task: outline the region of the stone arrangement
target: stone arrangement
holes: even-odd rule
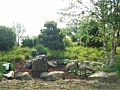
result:
[[[83,73],[83,71],[86,75],[88,70],[92,72],[92,76],[90,73],[89,79],[92,80],[98,80],[100,82],[116,82],[118,79],[117,73],[112,73],[102,72],[98,70],[97,70],[96,66],[102,66],[103,64],[96,62],[92,62],[92,63],[88,61],[84,61],[78,62],[77,61],[69,62],[66,64],[64,70],[58,71],[57,70],[55,71],[50,70],[52,71],[47,70],[53,68],[58,68],[59,65],[58,65],[57,61],[47,61],[45,55],[38,55],[40,56],[35,56],[37,57],[32,60],[28,61],[27,60],[24,66],[26,68],[32,70],[32,72],[25,72],[27,71],[22,72],[18,71],[18,72],[13,71],[9,71],[9,72],[5,74],[1,74],[7,79],[11,79],[24,80],[32,80],[34,75],[32,74],[37,73],[38,75],[37,79],[39,79],[49,81],[53,81],[58,80],[65,79],[65,77],[66,73],[73,70],[73,71],[75,70],[79,70],[81,75],[82,75],[81,73]],[[6,70],[10,69],[7,67],[9,67],[9,63],[3,65],[6,69]]]

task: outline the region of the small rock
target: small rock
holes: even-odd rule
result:
[[[10,63],[5,63],[3,64],[2,65],[6,68],[4,69],[9,70],[10,66]]]
[[[53,61],[47,61],[48,68],[53,68],[57,67],[57,62]]]
[[[26,62],[25,65],[26,68],[31,69],[32,67],[32,61],[28,61],[30,62]]]
[[[67,71],[72,70],[78,69],[78,63],[76,62],[70,62],[72,63],[68,63],[65,68],[65,71],[69,72]]]
[[[84,71],[85,69],[85,71],[88,70],[94,72],[97,70],[95,68],[91,66],[82,65],[78,67],[80,68],[79,69]]]
[[[62,71],[55,71],[51,72],[48,73],[46,72],[41,73],[40,78],[44,80],[52,81],[59,80],[64,78],[64,72]]]
[[[15,73],[13,72],[15,71],[10,71],[9,73],[5,74],[2,75],[8,79],[11,78],[14,78]]]
[[[90,64],[90,62],[88,61],[83,61],[83,65],[89,66]]]
[[[31,75],[27,72],[17,72],[15,75],[15,79],[22,80],[32,80],[32,79]]]

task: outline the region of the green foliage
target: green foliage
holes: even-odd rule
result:
[[[65,47],[69,47],[73,46],[73,43],[70,37],[68,36],[66,36],[63,40],[63,41],[65,45]]]
[[[74,69],[76,70],[69,70],[68,73],[71,74],[83,76],[89,76],[94,73],[88,70],[84,71],[79,69]]]
[[[61,60],[57,60],[57,64],[60,65],[66,65],[68,63],[72,62],[74,60],[66,59],[59,59]]]
[[[3,73],[7,73],[8,72],[4,67],[2,64],[8,63],[6,62],[0,62],[0,72]],[[15,69],[15,65],[12,63],[10,63],[10,70],[14,70]]]
[[[16,39],[16,35],[14,31],[10,28],[4,26],[0,26],[0,50],[3,50],[1,51],[6,50],[10,50],[8,49],[13,48],[14,44],[15,46]]]
[[[76,35],[71,35],[71,38],[73,42],[77,42],[78,38],[78,36]]]
[[[40,33],[39,38],[40,44],[42,44],[46,47],[47,47],[52,50],[55,50],[64,49],[64,45],[63,40],[64,36],[61,32],[61,30],[57,28],[57,23],[53,21],[47,21],[44,25],[44,27],[47,29],[42,29],[41,31],[41,35]]]
[[[103,50],[95,48],[92,48],[80,46],[76,46],[72,47],[66,47],[66,49],[64,50],[49,50],[48,55],[47,56],[51,58],[58,59],[67,59],[65,58],[69,59],[74,60],[76,59],[81,60],[92,60],[90,61],[96,60],[101,61],[99,62],[103,61],[103,56],[102,58],[103,54]]]
[[[87,46],[92,47],[101,47],[102,46],[102,42],[99,29],[99,23],[95,20],[94,20],[89,17],[84,17],[82,22],[81,20],[81,23],[80,23],[78,32],[80,32],[81,41],[85,43],[86,43]]]
[[[50,30],[58,28],[57,27],[57,23],[53,21],[46,21],[44,25],[44,27],[45,27]]]
[[[0,56],[0,61],[3,62],[11,62],[18,61],[25,60],[25,58],[29,56],[30,57],[33,51],[34,50],[27,47],[25,48],[16,47],[18,48],[13,48],[12,50],[6,51],[1,51],[0,54],[1,58]]]
[[[49,50],[49,52],[48,57],[52,59],[63,59],[64,57],[64,52],[66,51],[62,50]]]
[[[40,54],[45,54],[45,56],[48,52],[48,48],[44,47],[44,46],[45,45],[39,44],[35,46],[35,48],[37,52],[35,53]]]
[[[74,70],[69,70],[68,73],[71,74],[80,75],[80,70],[76,69]]]
[[[119,76],[120,74],[120,47],[118,47],[116,53],[115,61],[113,66],[109,67],[111,66],[104,65],[102,68],[103,71],[110,72],[118,72]]]
[[[85,60],[87,59],[92,60],[96,59],[99,60],[103,57],[100,57],[103,55],[103,51],[101,50],[96,49],[98,48],[92,48],[80,46],[75,46],[77,47],[67,47],[65,53],[64,54],[64,58],[76,59]]]
[[[29,36],[25,36],[22,40],[22,47],[34,47],[37,43],[37,37],[34,37],[30,38]]]
[[[0,62],[0,72],[5,73],[6,73],[6,71],[4,67],[1,65],[5,63],[4,62]]]
[[[118,72],[119,76],[120,74],[120,55],[117,55],[116,57],[116,61],[115,61],[113,66],[109,66],[105,65],[102,69],[103,71],[108,72]]]

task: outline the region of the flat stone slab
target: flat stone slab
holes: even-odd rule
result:
[[[100,71],[93,74],[90,76],[88,77],[93,80],[93,79],[96,80],[100,81],[101,82],[117,82],[118,80],[118,76],[116,72],[106,73],[108,72],[100,72]]]

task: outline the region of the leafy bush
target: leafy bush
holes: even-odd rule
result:
[[[30,47],[30,48],[35,46],[37,43],[38,42],[37,37],[32,37],[32,38],[28,36],[25,36],[22,40],[22,47]]]
[[[80,60],[88,60],[92,61],[95,60],[99,60],[101,62],[102,61],[103,63],[103,58],[102,60],[103,56],[103,50],[95,48],[91,48],[80,46],[76,46],[74,47],[66,47],[65,50],[49,50],[47,55],[49,58],[60,59],[67,59],[65,58],[73,60],[77,59]]]
[[[35,46],[35,48],[38,54],[45,54],[46,55],[48,51],[48,48],[45,47],[41,44],[39,44]]]
[[[103,57],[103,51],[96,48],[92,48],[80,46],[76,46],[74,47],[67,47],[65,53],[64,54],[64,58],[76,59],[85,60],[87,59],[92,60],[96,60],[94,59],[100,60],[101,58],[102,55]],[[99,57],[100,57],[100,58],[99,59]]]
[[[8,50],[14,46],[16,41],[16,36],[15,31],[14,31],[10,28],[4,26],[0,26],[0,50],[4,51],[2,50]]]
[[[74,45],[71,39],[71,38],[66,36],[63,40],[63,41],[65,45],[65,47],[70,47]]]
[[[5,62],[11,62],[24,60],[26,57],[31,57],[31,55],[33,51],[33,49],[26,47],[24,48],[16,47],[8,51],[1,51],[0,54],[1,58],[0,56],[0,61]]]
[[[49,50],[48,57],[54,59],[60,59],[64,58],[64,50]]]
[[[4,68],[2,64],[8,63],[6,62],[0,62],[0,72],[3,73],[7,73],[9,70],[8,71]],[[12,63],[10,63],[10,70],[14,70],[15,69],[15,65]]]
[[[105,65],[103,65],[105,66],[101,68],[103,71],[108,72],[118,72],[119,76],[120,74],[120,47],[118,47],[116,53],[114,65],[110,67]]]

